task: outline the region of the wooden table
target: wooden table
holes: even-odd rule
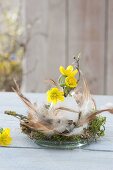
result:
[[[62,150],[44,149],[37,145],[23,134],[21,133],[18,120],[10,116],[6,115],[4,115],[4,111],[7,110],[13,110],[18,112],[19,113],[25,113],[26,115],[26,108],[24,105],[16,95],[17,94],[11,93],[0,93],[0,126],[3,127],[7,127],[11,128],[11,134],[13,138],[13,141],[11,146],[7,147],[0,147],[0,170],[113,170],[113,115],[112,115],[105,113],[104,116],[105,114],[107,118],[106,129],[106,136],[104,137],[96,143],[92,144],[88,146],[83,149],[69,150]],[[113,102],[113,96],[94,96],[97,102],[98,107],[99,106],[103,106],[106,102]],[[26,94],[26,95],[32,102],[38,101],[42,102],[44,99],[44,95],[42,94]]]

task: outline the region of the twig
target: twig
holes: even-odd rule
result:
[[[19,114],[15,113],[17,112],[11,111],[5,111],[4,114],[10,115],[15,117],[21,120],[26,119],[27,119],[27,117],[23,115]]]

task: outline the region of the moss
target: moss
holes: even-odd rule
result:
[[[106,117],[98,116],[100,117],[96,117],[89,125],[89,129],[92,134],[97,138],[98,137],[104,136],[105,128],[105,126],[104,126],[106,122]]]

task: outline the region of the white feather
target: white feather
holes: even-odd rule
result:
[[[84,100],[84,101],[80,109],[80,110],[82,113],[82,117],[84,117],[92,113],[92,112],[94,108],[94,104],[91,97],[90,97],[86,100]]]
[[[107,109],[113,109],[113,103],[107,103],[106,106]]]

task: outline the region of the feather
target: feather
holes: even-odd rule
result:
[[[55,114],[58,114],[58,111],[61,110],[69,112],[78,113],[80,112],[77,111],[69,108],[63,107],[59,107],[57,108],[53,111],[57,113]]]
[[[112,114],[113,114],[113,108],[109,109],[98,110],[94,112],[90,115],[85,118],[80,120],[78,126],[84,126],[82,125],[90,122],[98,115],[103,112],[108,112]]]
[[[92,113],[92,111],[96,110],[96,106],[95,102],[90,93],[90,91],[87,84],[86,80],[83,78],[83,89],[82,98],[80,102],[82,104],[80,104],[81,118],[82,118]]]
[[[28,108],[28,109],[32,109],[33,111],[37,113],[37,110],[31,102],[24,96],[23,95],[21,92],[16,89],[13,88],[13,91],[17,93],[17,94],[24,103]]]
[[[26,124],[30,126],[28,127],[34,128],[36,130],[44,131],[46,132],[52,130],[50,129],[48,128],[50,127],[45,126],[43,122],[42,124],[40,121],[44,122],[43,121],[42,119],[41,121],[42,116],[40,116],[37,107],[36,109],[36,104],[33,104],[24,96],[23,95],[20,91],[20,90],[16,82],[15,81],[16,89],[13,88],[13,89],[24,103],[28,108],[28,122],[30,123]]]
[[[50,83],[50,84],[55,86],[58,87],[60,86],[52,79],[47,79],[49,80],[45,80],[45,82]]]
[[[29,122],[26,123],[21,121],[20,125],[21,123],[22,127],[23,125],[31,129],[31,130],[43,132],[45,134],[49,134],[53,133],[53,129],[45,126],[42,124],[38,122],[36,123],[33,122],[33,125],[32,122],[28,123]]]

